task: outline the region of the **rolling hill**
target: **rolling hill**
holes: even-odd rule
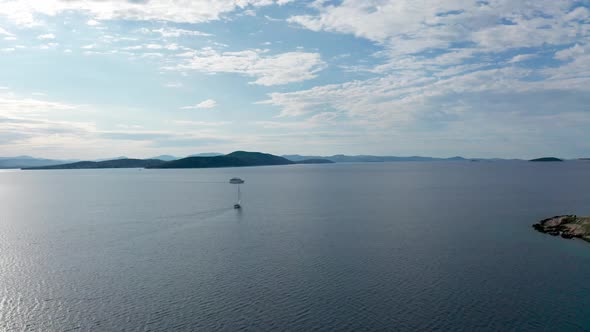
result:
[[[285,165],[294,164],[294,162],[282,157],[264,153],[256,152],[237,151],[226,155],[205,157],[189,157],[177,160],[166,162],[162,164],[146,167],[149,168],[205,168],[228,167],[262,166],[275,165]]]

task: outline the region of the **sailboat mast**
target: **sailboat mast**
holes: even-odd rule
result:
[[[234,203],[234,208],[236,209],[240,209],[241,207],[241,191],[240,184],[243,184],[244,182],[245,181],[239,178],[233,178],[231,179],[230,179],[229,183],[238,185],[237,186],[237,201],[235,205]]]

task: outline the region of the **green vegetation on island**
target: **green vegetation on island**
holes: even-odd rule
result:
[[[530,160],[528,161],[535,162],[562,162],[563,160],[558,158],[552,157],[542,157],[544,158],[539,158]]]
[[[579,238],[590,242],[590,217],[579,217],[575,215],[563,215],[559,216],[556,216],[542,220],[538,223],[532,225],[533,228],[540,232],[549,234],[555,236],[560,236],[568,239]]]
[[[189,157],[172,161],[166,162],[162,164],[153,166],[146,168],[207,168],[230,167],[260,166],[281,165],[287,165],[295,163],[285,158],[270,154],[255,152],[237,151],[226,155],[206,157]]]
[[[159,168],[206,168],[229,167],[259,166],[280,165],[285,165],[296,164],[294,162],[282,157],[264,153],[256,152],[237,151],[226,155],[212,156],[197,156],[168,161],[156,159],[120,159],[101,161],[83,161],[72,163],[39,167],[34,167],[22,168],[25,170],[45,170],[68,169],[90,169],[113,168],[148,168],[152,169]]]

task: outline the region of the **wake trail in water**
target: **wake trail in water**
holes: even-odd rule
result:
[[[185,183],[194,183],[211,184],[230,184],[226,181],[182,181]]]
[[[233,210],[233,207],[224,207],[179,214],[173,214],[155,217],[152,220],[152,222],[147,224],[143,222],[127,223],[127,225],[132,224],[140,225],[141,224],[146,227],[142,229],[134,229],[127,232],[124,236],[112,240],[109,245],[114,246],[127,242],[130,238],[137,239],[156,234],[160,234],[176,232],[180,229],[193,227],[194,226],[208,222],[210,219],[218,217]]]
[[[165,216],[161,216],[157,219],[163,220],[164,219],[173,219],[190,217],[203,216],[210,216],[210,217],[219,215],[224,213],[225,212],[230,211],[234,209],[233,207],[222,207],[224,208],[219,208],[204,210],[197,211],[189,213],[179,214],[174,214]]]

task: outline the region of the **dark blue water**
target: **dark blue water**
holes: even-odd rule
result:
[[[590,215],[590,163],[452,162],[444,163],[408,163],[305,165],[230,169],[190,170],[93,170],[0,172],[0,330],[62,331],[263,330],[318,331],[419,330],[464,331],[590,331],[590,243],[551,237],[533,231],[530,225],[540,219],[558,214]],[[244,178],[242,211],[234,210],[235,188],[225,182],[234,175]]]

